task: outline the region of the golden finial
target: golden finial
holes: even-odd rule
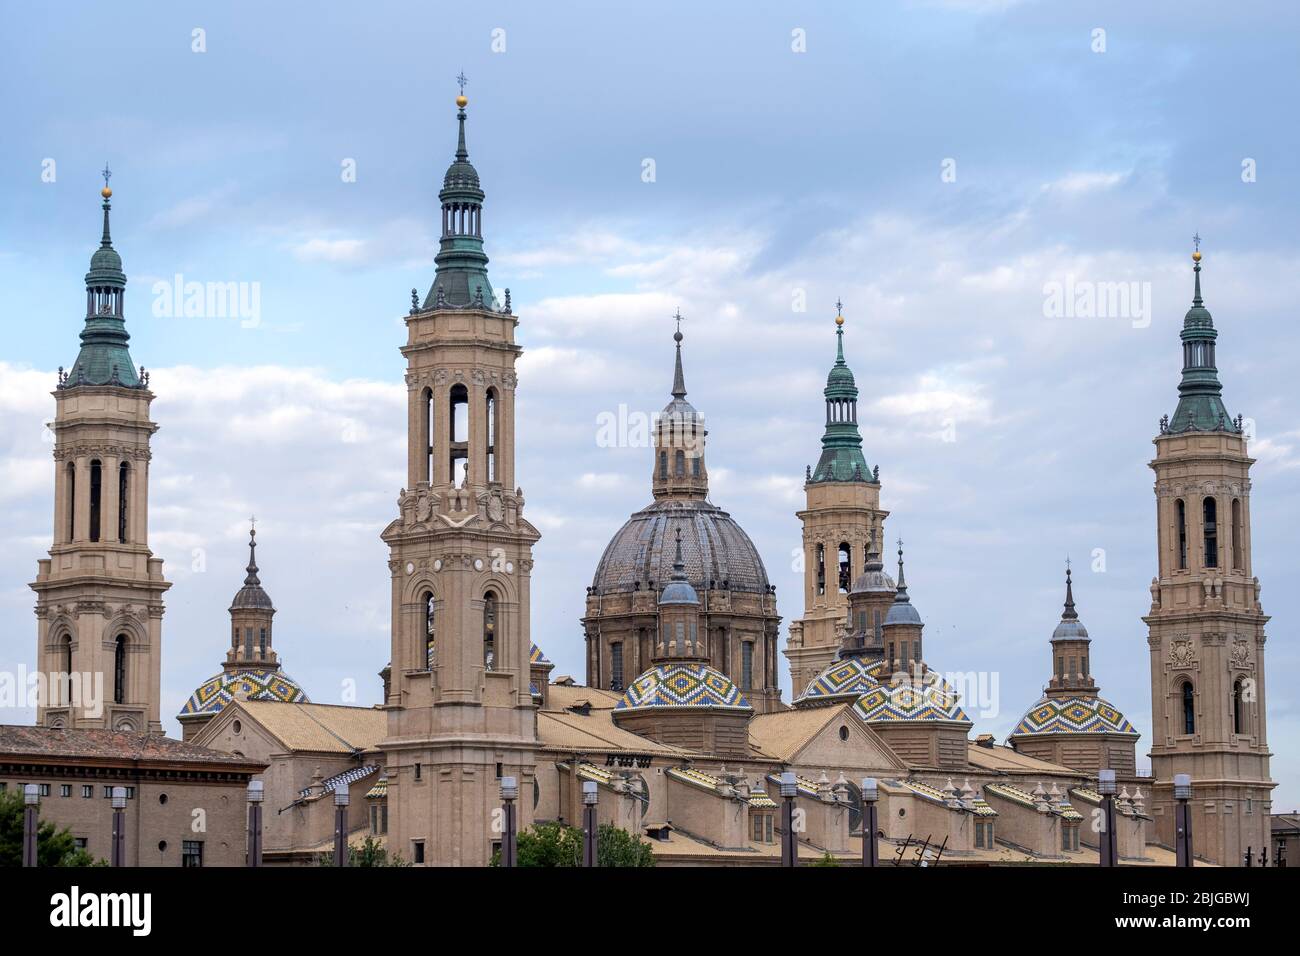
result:
[[[464,93],[464,89],[467,79],[462,71],[457,77],[460,92],[456,99],[456,105],[462,110],[468,104],[468,100]]]
[[[1195,249],[1192,255],[1193,261],[1198,263],[1201,261],[1202,255],[1199,250],[1201,239],[1197,233],[1193,237]]]
[[[457,96],[455,101],[457,106],[463,109],[468,103],[468,99],[462,94]]]
[[[842,315],[842,303],[838,298],[836,303],[837,309],[837,315],[835,321],[836,325],[842,327],[845,321]]]
[[[112,191],[108,184],[112,174],[106,162],[105,168],[101,171],[105,184],[101,192],[101,196],[105,199],[111,198]]]

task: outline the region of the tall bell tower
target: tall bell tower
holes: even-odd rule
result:
[[[1241,865],[1244,852],[1268,847],[1272,783],[1266,732],[1265,623],[1258,578],[1253,573],[1250,538],[1250,459],[1240,417],[1231,420],[1222,401],[1215,357],[1217,333],[1201,296],[1199,238],[1194,259],[1195,295],[1182,329],[1183,367],[1179,401],[1172,418],[1162,418],[1153,462],[1157,511],[1158,574],[1151,583],[1152,604],[1148,616],[1152,688],[1152,769],[1155,779],[1151,802],[1161,843],[1174,845],[1173,776],[1188,773],[1192,782],[1192,834],[1195,853],[1221,865]]]
[[[793,694],[797,698],[810,680],[835,659],[849,625],[849,594],[855,579],[863,573],[873,552],[874,534],[884,535],[883,522],[888,513],[880,509],[880,486],[877,473],[870,469],[864,457],[857,418],[858,390],[853,373],[844,358],[842,309],[837,302],[836,331],[838,352],[824,391],[826,414],[821,456],[815,469],[809,468],[805,479],[806,507],[797,514],[803,524],[804,614],[801,620],[792,622],[785,652],[790,664]]]
[[[388,695],[389,729],[385,740],[392,849],[408,861],[439,865],[487,865],[500,834],[493,829],[501,776],[515,776],[525,797],[519,803],[521,828],[530,822],[536,746],[534,703],[530,690],[529,606],[532,547],[541,535],[523,517],[524,497],[515,484],[514,425],[518,318],[511,313],[509,290],[499,305],[488,281],[482,235],[482,189],[466,148],[464,87],[457,100],[458,146],[440,192],[443,229],[433,285],[421,306],[414,291],[407,325],[408,479],[398,499],[399,517],[384,530],[392,582],[392,659]]]
[[[162,578],[162,559],[154,557],[148,546],[148,484],[151,436],[159,427],[149,419],[151,393],[146,372],[137,372],[128,350],[123,308],[126,277],[110,234],[111,191],[106,167],[102,192],[103,234],[86,275],[86,314],[79,353],[69,373],[59,369],[54,422],[55,495],[53,541],[48,558],[39,559],[36,582],[37,658],[46,689],[38,703],[37,724],[71,729],[102,728],[160,734],[160,649],[164,591],[171,585]]]

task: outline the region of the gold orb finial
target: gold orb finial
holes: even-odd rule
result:
[[[101,196],[106,199],[110,198],[112,195],[112,190],[107,185],[101,189]]]
[[[456,105],[462,109],[467,106],[468,102],[467,97],[461,94],[456,97]]]
[[[1193,252],[1192,257],[1193,261],[1198,263],[1201,261],[1202,255],[1199,250]]]
[[[837,326],[843,326],[845,320],[842,315],[837,314],[835,321]]]

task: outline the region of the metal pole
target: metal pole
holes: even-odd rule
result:
[[[782,867],[797,867],[797,841],[794,831],[794,806],[797,789],[795,774],[791,771],[786,771],[781,774],[780,783],[780,794],[782,798],[782,840],[781,863]]]
[[[597,863],[597,814],[598,784],[593,781],[584,781],[583,788],[584,819],[583,824],[583,867],[595,867]]]
[[[126,866],[125,855],[125,821],[126,789],[122,787],[113,787],[111,794],[111,803],[113,811],[111,845],[111,866],[116,867],[122,867]]]
[[[37,867],[37,860],[38,809],[40,794],[40,786],[35,784],[27,784],[24,788],[24,819],[22,867]]]
[[[338,867],[345,867],[349,865],[349,858],[347,842],[349,793],[346,788],[346,784],[339,783],[335,791],[335,804],[334,865]]]
[[[1115,814],[1114,797],[1117,789],[1115,771],[1107,769],[1098,770],[1098,790],[1103,797],[1103,818],[1104,832],[1100,835],[1099,846],[1099,865],[1103,867],[1113,867],[1117,865],[1117,844],[1115,830]]]
[[[501,779],[500,790],[503,806],[503,819],[504,829],[501,853],[501,867],[517,867],[517,826],[515,814],[515,804],[519,791],[517,777],[508,776]]]
[[[263,782],[254,780],[249,783],[247,792],[248,806],[248,830],[247,863],[248,867],[262,867],[262,803],[264,795],[264,787]]]
[[[878,784],[876,778],[863,778],[861,787],[863,800],[862,838],[863,843],[862,866],[867,867],[879,867],[879,851],[877,839],[878,822],[877,817]]]
[[[1174,779],[1174,796],[1177,802],[1176,813],[1176,866],[1191,868],[1194,864],[1190,807],[1189,802],[1193,793],[1189,774],[1175,774]]]

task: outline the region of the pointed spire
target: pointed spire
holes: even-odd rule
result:
[[[844,354],[844,317],[842,313],[842,303],[836,300],[837,312],[835,319],[837,342],[836,360],[828,375],[824,393],[826,411],[825,428],[822,440],[822,455],[812,475],[812,482],[832,481],[841,482],[871,482],[873,473],[861,452],[862,441],[857,422],[857,401],[859,393],[852,370],[847,365]]]
[[[1222,387],[1217,375],[1216,350],[1217,335],[1211,314],[1204,304],[1201,286],[1201,267],[1200,237],[1196,234],[1193,238],[1196,248],[1192,254],[1194,278],[1193,302],[1186,314],[1180,335],[1183,355],[1182,377],[1178,389],[1180,397],[1177,407],[1167,426],[1162,422],[1162,434],[1180,433],[1191,430],[1206,431],[1237,431],[1222,401]]]
[[[1070,562],[1067,556],[1066,565],[1066,595],[1062,620],[1077,620],[1078,616],[1075,607],[1072,591],[1072,580]]]
[[[674,378],[671,395],[677,399],[684,399],[687,393],[685,388],[681,353],[683,336],[681,329],[682,316],[679,307],[675,313],[676,329],[673,337],[676,344],[676,352]]]
[[[108,186],[112,174],[107,162],[104,169],[101,173],[105,184],[101,192],[103,199],[102,207],[103,211],[103,231],[101,241],[101,248],[111,248],[110,216],[112,189]]]
[[[467,80],[462,70],[457,77],[459,88],[459,93],[456,100],[458,111],[459,130],[458,147],[456,153],[456,160],[460,162],[467,161],[468,155],[466,146],[465,127],[466,114],[465,109],[468,101],[464,94],[465,85]]]
[[[255,554],[256,545],[255,536],[255,518],[250,518],[249,558],[249,562],[246,568],[247,574],[244,582],[245,586],[253,586],[260,587],[261,583],[258,574],[259,570],[257,566]]]
[[[898,566],[897,591],[900,596],[897,600],[907,601],[908,599],[906,592],[907,588],[904,575],[903,541],[900,537],[897,542],[898,546]]]

